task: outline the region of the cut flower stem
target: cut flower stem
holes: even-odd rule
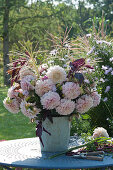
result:
[[[70,152],[76,149],[82,148],[89,145],[93,144],[95,142],[100,143],[107,142],[105,141],[112,139],[110,138],[101,137],[97,138],[93,140],[92,140],[89,142],[85,144],[79,146],[75,146],[71,148],[60,153],[55,154],[45,159],[52,159],[56,157],[61,156],[67,153],[68,152]]]

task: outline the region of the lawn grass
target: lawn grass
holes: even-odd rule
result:
[[[35,137],[35,124],[31,123],[29,119],[30,118],[25,117],[22,113],[14,114],[11,113],[6,110],[3,105],[3,101],[6,96],[7,96],[7,92],[8,88],[4,86],[1,86],[0,89],[0,140],[4,140],[2,139],[9,140],[23,138]]]

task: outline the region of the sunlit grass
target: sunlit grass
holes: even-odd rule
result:
[[[5,139],[5,140],[9,140],[23,138],[35,137],[35,124],[34,124],[30,122],[29,118],[25,117],[22,113],[14,114],[11,113],[6,110],[3,105],[3,101],[6,96],[7,96],[7,92],[8,88],[3,86],[4,87],[0,87],[0,140]]]

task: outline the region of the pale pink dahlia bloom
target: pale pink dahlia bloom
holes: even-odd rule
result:
[[[98,128],[94,129],[93,133],[93,137],[94,139],[98,137],[105,137],[109,138],[109,133],[108,135],[107,130],[102,127],[96,127]]]
[[[20,103],[21,112],[27,117],[31,118],[31,119],[36,117],[37,113],[38,115],[41,110],[36,107],[35,104],[36,103],[30,103],[28,102],[27,104],[26,100],[22,100],[21,105]]]
[[[42,104],[44,109],[46,109],[50,110],[56,108],[60,103],[60,98],[59,94],[55,92],[49,91],[49,92],[44,94],[41,98],[41,104]]]
[[[93,92],[91,95],[91,96],[93,100],[93,107],[97,107],[95,106],[99,105],[101,97],[100,93],[99,95],[98,92]]]
[[[11,86],[8,90],[8,97],[10,98],[14,98],[18,96],[19,92],[19,91],[15,89],[20,85],[17,83],[15,85]]]
[[[74,99],[78,97],[81,93],[81,90],[79,84],[77,83],[70,82],[66,82],[62,87],[62,91],[65,97],[65,98],[70,99]]]
[[[26,91],[33,90],[34,90],[35,86],[34,88],[36,82],[35,77],[31,75],[28,75],[26,76],[22,79],[20,84],[21,84],[22,91],[23,90],[28,90]]]
[[[23,67],[22,67],[19,72],[20,78],[21,79],[23,79],[25,76],[30,75],[31,75],[36,78],[35,75],[35,73],[27,66]]]
[[[7,98],[5,98],[3,102],[4,106],[9,112],[14,113],[18,113],[20,110],[20,102],[19,104],[18,100],[14,99],[10,99],[8,96]]]
[[[70,100],[65,99],[61,99],[60,105],[56,108],[56,112],[60,114],[61,115],[68,115],[72,113],[74,111],[75,107],[75,102],[74,102]]]
[[[61,67],[57,65],[58,66],[53,66],[48,69],[47,74],[48,78],[52,80],[54,84],[55,83],[56,84],[57,83],[61,83],[66,80],[66,74],[65,70]]]
[[[93,105],[93,100],[90,96],[86,95],[84,95],[80,97],[77,101],[75,105],[76,109],[77,112],[81,114],[87,112]]]
[[[55,85],[53,83],[50,79],[47,79],[43,81],[41,80],[39,80],[36,82],[35,91],[38,96],[42,96],[46,93],[50,91],[53,91],[55,89]]]

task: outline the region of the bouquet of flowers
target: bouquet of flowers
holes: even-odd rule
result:
[[[20,58],[15,61],[11,65],[11,69],[8,71],[12,78],[11,82],[11,86],[8,91],[7,98],[5,98],[3,102],[5,107],[9,112],[13,113],[17,113],[20,111],[26,116],[30,118],[32,121],[36,121],[37,125],[37,129],[36,132],[37,136],[41,139],[41,135],[43,130],[48,133],[47,129],[42,128],[42,122],[47,118],[52,122],[52,118],[54,117],[78,115],[86,113],[90,109],[97,106],[100,102],[100,98],[101,98],[96,89],[96,85],[95,81],[91,75],[91,73],[94,68],[86,63],[85,58],[81,58],[74,61],[70,62],[68,66],[64,68],[58,65],[54,65],[50,66],[46,64],[43,64],[39,66],[34,64],[34,59],[31,59],[26,51],[27,58]]]

